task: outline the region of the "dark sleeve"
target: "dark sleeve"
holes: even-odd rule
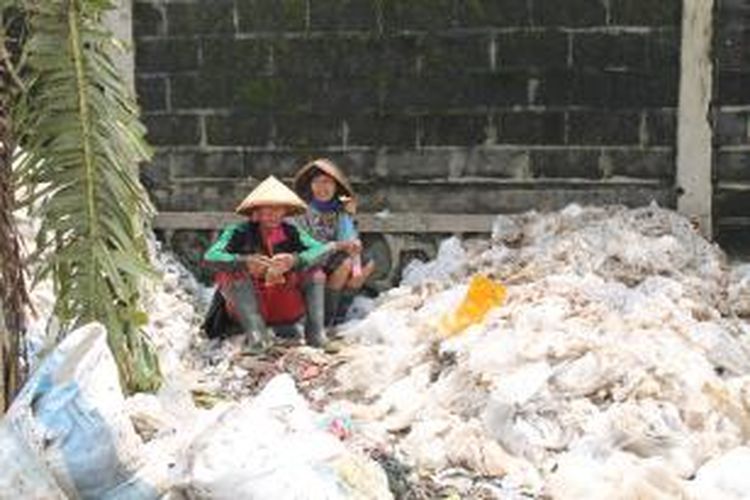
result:
[[[203,259],[206,264],[210,269],[217,270],[239,270],[244,269],[246,257],[240,254],[230,252],[228,248],[233,239],[239,232],[242,225],[242,223],[231,225],[224,229],[219,237],[204,254]]]

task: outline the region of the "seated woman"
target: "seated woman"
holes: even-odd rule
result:
[[[229,225],[203,256],[205,264],[216,272],[217,294],[214,304],[221,303],[229,315],[240,323],[246,336],[246,341],[251,350],[264,351],[272,340],[266,324],[293,324],[305,314],[304,334],[307,345],[319,347],[326,342],[324,327],[324,275],[305,270],[328,253],[345,247],[341,245],[320,243],[292,224],[282,221],[285,216],[306,212],[306,205],[298,196],[273,176],[269,176],[251,192],[237,208],[235,212],[248,216],[248,221]],[[207,318],[206,325],[212,321]]]
[[[321,265],[326,277],[325,316],[325,324],[329,326],[337,323],[343,318],[354,296],[374,270],[375,266],[373,260],[362,261],[362,245],[355,227],[353,217],[355,203],[353,190],[348,180],[341,170],[332,162],[326,159],[317,159],[303,166],[295,175],[294,184],[295,191],[310,204],[307,212],[295,219],[298,226],[320,241],[338,243],[338,251],[326,257]]]

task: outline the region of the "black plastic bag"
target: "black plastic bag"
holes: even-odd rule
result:
[[[201,328],[205,333],[208,338],[224,338],[236,332],[239,327],[238,323],[228,314],[226,307],[226,302],[222,294],[218,290],[213,295],[212,300]]]

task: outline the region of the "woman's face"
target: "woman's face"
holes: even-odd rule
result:
[[[259,223],[261,227],[268,228],[278,227],[281,223],[286,213],[285,208],[281,207],[267,206],[260,207],[255,210],[255,220]]]
[[[314,176],[311,182],[311,189],[313,197],[319,201],[323,201],[326,202],[332,200],[336,193],[337,187],[336,182],[332,177],[321,173]]]

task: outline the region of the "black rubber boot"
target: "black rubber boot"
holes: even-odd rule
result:
[[[325,326],[334,326],[338,313],[341,296],[341,291],[329,288],[325,288],[325,316],[324,318]]]
[[[334,324],[338,324],[342,323],[346,320],[346,316],[349,309],[357,293],[357,290],[349,289],[345,289],[340,292],[340,297],[334,321]]]
[[[303,285],[303,290],[306,308],[304,328],[304,333],[306,344],[313,347],[322,347],[327,341],[325,330],[325,288],[322,282],[309,281]]]

